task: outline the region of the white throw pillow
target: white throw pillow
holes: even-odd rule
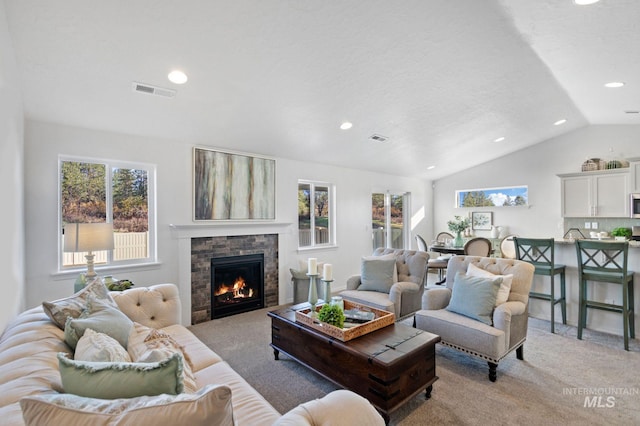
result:
[[[117,399],[111,400],[87,398],[71,394],[44,394],[25,397],[20,400],[25,426],[44,425],[90,425],[94,426],[137,425],[170,426],[178,425],[203,426],[219,425],[234,426],[230,387],[223,385],[208,385],[195,394],[144,396],[127,399]]]
[[[493,278],[500,277],[502,278],[502,282],[500,286],[495,304],[496,307],[508,300],[513,278],[513,274],[503,275],[497,275],[478,267],[471,263],[469,263],[467,271],[467,275],[476,276],[476,277]]]
[[[106,334],[97,332],[92,329],[88,328],[78,342],[75,350],[74,359],[78,361],[103,362],[132,362],[129,354],[119,342]]]

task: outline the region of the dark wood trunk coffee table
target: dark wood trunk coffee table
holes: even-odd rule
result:
[[[305,308],[306,303],[269,312],[272,322],[272,345],[276,361],[281,351],[341,387],[348,389],[368,399],[381,413],[388,423],[390,414],[411,398],[424,390],[426,394],[426,399],[430,397],[433,383],[437,380],[436,371],[435,344],[441,340],[439,336],[398,323],[393,324],[346,342],[341,341],[296,321],[295,310]]]

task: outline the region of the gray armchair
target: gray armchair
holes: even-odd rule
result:
[[[400,319],[409,315],[420,309],[424,287],[424,279],[426,272],[426,267],[429,256],[426,252],[418,251],[377,248],[372,255],[377,256],[392,254],[396,257],[396,262],[398,281],[391,286],[389,293],[366,290],[358,290],[361,284],[361,276],[357,275],[350,277],[347,282],[347,290],[340,293],[343,299],[391,312],[396,315],[396,319]]]
[[[515,349],[519,360],[523,360],[523,345],[526,339],[528,322],[528,302],[535,269],[531,264],[520,260],[469,256],[454,256],[449,261],[447,271],[446,288],[430,288],[424,292],[421,310],[415,313],[414,323],[415,327],[441,336],[441,344],[454,348],[487,361],[489,366],[489,380],[496,381],[496,371],[499,361]],[[456,272],[466,273],[469,263],[473,263],[477,267],[497,275],[506,275],[513,274],[511,288],[506,302],[497,306],[492,312],[491,325],[445,309],[450,303]]]

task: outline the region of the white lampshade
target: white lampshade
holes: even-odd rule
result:
[[[64,252],[88,252],[106,250],[111,250],[114,248],[113,223],[72,223],[65,225],[64,248]]]

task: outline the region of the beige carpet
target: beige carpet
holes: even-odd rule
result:
[[[631,352],[624,351],[621,337],[586,331],[582,341],[575,339],[575,327],[559,326],[557,335],[549,333],[549,322],[531,319],[524,351],[525,361],[518,361],[514,352],[499,364],[497,382],[491,383],[487,377],[488,369],[486,363],[448,348],[437,345],[437,373],[439,379],[434,386],[431,400],[426,400],[421,393],[391,415],[391,424],[404,426],[429,424],[460,425],[640,425],[640,342],[636,339],[631,342]],[[282,414],[300,403],[322,396],[338,387],[282,354],[276,362],[270,344],[270,321],[266,314],[269,308],[199,324],[190,328],[201,340],[219,354]],[[587,406],[585,393],[601,392],[600,405],[590,394]]]

